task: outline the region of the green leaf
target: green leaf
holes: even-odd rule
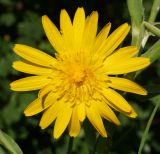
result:
[[[160,5],[160,0],[154,0],[153,3],[149,18],[148,22],[155,22],[157,15],[159,11]],[[150,37],[150,32],[149,34],[146,30],[142,41],[142,47],[144,47],[145,46],[147,42],[149,37]]]
[[[146,141],[149,130],[154,117],[159,106],[160,102],[160,95],[157,96],[151,99],[153,103],[157,103],[156,104],[151,114],[146,127],[142,137],[138,152],[138,154],[141,154],[144,146],[145,145],[145,141]]]
[[[140,56],[150,58],[151,63],[152,63],[158,59],[160,58],[160,53],[159,55],[160,47],[160,40],[158,41],[150,48],[143,54]]]
[[[4,149],[0,146],[0,154],[5,154],[6,153]]]
[[[9,136],[5,133],[0,130],[0,144],[2,145],[7,149],[13,154],[23,154],[23,153],[17,144],[18,143],[14,143],[16,142]]]
[[[153,104],[157,105],[157,103],[160,107],[160,95],[157,95],[155,96],[150,99],[153,103]]]
[[[160,40],[158,41],[150,48],[143,54],[142,53],[141,57],[145,57],[149,58],[151,63],[152,63],[158,59],[160,58],[160,53],[159,55],[160,47]],[[143,70],[139,70],[141,71],[137,71],[135,75],[136,78]]]
[[[151,24],[152,23],[147,22],[143,22],[144,26],[146,27],[148,31],[159,37],[160,37],[160,29]]]
[[[151,11],[149,18],[148,22],[149,21],[150,22],[154,22],[156,18],[160,8],[160,0],[154,0]]]
[[[140,33],[141,31],[141,26],[143,21],[144,15],[144,11],[143,7],[142,0],[127,0],[127,3],[129,11],[131,17],[132,31],[132,45],[134,45],[138,46]]]

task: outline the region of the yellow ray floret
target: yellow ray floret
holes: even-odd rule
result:
[[[69,135],[73,137],[75,137],[79,134],[81,126],[80,127],[80,122],[78,118],[77,109],[77,108],[76,106],[73,110],[72,115],[70,120],[69,129]]]
[[[106,24],[102,30],[97,35],[98,23],[98,12],[94,11],[86,18],[85,13],[83,8],[78,8],[74,16],[73,22],[70,18],[66,10],[62,10],[60,14],[60,31],[46,15],[42,16],[42,24],[48,40],[56,51],[55,57],[49,55],[37,49],[21,44],[16,44],[12,50],[23,59],[13,63],[13,68],[24,73],[31,74],[32,76],[17,80],[10,84],[12,90],[17,91],[23,91],[40,90],[36,99],[26,108],[24,112],[26,116],[32,116],[41,112],[43,112],[43,114],[39,124],[42,129],[45,129],[55,121],[53,133],[54,138],[59,138],[68,126],[69,136],[76,137],[79,133],[81,128],[81,124],[87,117],[95,129],[104,137],[108,137],[103,122],[103,118],[117,125],[121,124],[113,110],[118,111],[131,118],[135,118],[137,115],[132,106],[117,92],[114,89],[142,95],[147,95],[147,91],[139,85],[127,79],[117,76],[117,75],[136,71],[145,68],[150,64],[150,60],[148,58],[136,57],[138,51],[135,46],[130,46],[119,48],[118,47],[125,38],[131,28],[127,23],[123,24],[110,34],[111,23]]]

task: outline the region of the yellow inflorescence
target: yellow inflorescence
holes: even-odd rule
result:
[[[141,57],[135,57],[138,51],[135,46],[130,46],[119,48],[118,47],[130,30],[130,26],[126,23],[122,25],[109,35],[108,36],[112,24],[107,24],[97,35],[98,19],[98,13],[94,11],[91,15],[85,18],[85,13],[83,8],[78,8],[72,22],[68,14],[65,10],[62,10],[60,16],[60,32],[47,16],[42,16],[42,22],[44,30],[50,42],[56,51],[56,58],[53,57],[37,49],[21,44],[16,44],[13,50],[17,55],[21,56],[23,60],[14,62],[13,67],[17,70],[25,73],[32,74],[32,76],[17,80],[11,83],[11,89],[17,91],[23,91],[40,90],[38,94],[38,98],[31,103],[25,110],[24,112],[26,116],[32,116],[41,112],[43,113],[40,123],[41,128],[44,129],[55,121],[53,134],[55,138],[59,138],[68,126],[69,135],[75,137],[78,135],[81,127],[81,123],[87,118],[102,136],[106,138],[107,134],[101,118],[104,118],[118,126],[120,123],[113,110],[119,111],[127,116],[134,118],[137,116],[136,112],[120,94],[113,89],[115,89],[138,94],[143,95],[147,94],[146,90],[134,82],[124,78],[117,76],[123,74],[139,70],[149,65],[150,63],[149,59]]]

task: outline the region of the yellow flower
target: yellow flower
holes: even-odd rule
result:
[[[75,137],[79,134],[81,124],[87,117],[95,128],[104,138],[107,134],[103,124],[102,117],[119,126],[120,123],[112,109],[120,112],[130,117],[135,118],[137,115],[134,110],[121,95],[112,89],[115,89],[138,94],[143,95],[147,94],[146,90],[130,80],[116,76],[123,74],[139,70],[149,65],[150,64],[149,59],[135,56],[138,51],[135,46],[129,46],[117,49],[117,48],[124,39],[130,30],[130,26],[126,23],[117,28],[117,29],[108,36],[111,26],[109,22],[97,35],[98,13],[94,12],[85,19],[85,13],[83,8],[78,8],[72,22],[69,16],[65,10],[62,10],[60,16],[60,32],[45,14],[42,18],[42,22],[44,30],[50,42],[56,51],[55,58],[37,49],[21,44],[15,44],[13,51],[24,59],[21,61],[17,61],[13,63],[13,68],[23,73],[34,74],[32,76],[17,80],[11,83],[11,89],[15,91],[28,91],[40,89],[37,99],[32,102],[25,110],[24,112],[26,116],[32,116],[43,111],[44,112],[40,121],[40,126],[43,130],[55,121],[53,134],[55,138],[59,138],[68,126],[69,135]]]

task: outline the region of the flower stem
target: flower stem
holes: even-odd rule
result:
[[[74,139],[75,138],[71,137],[70,136],[69,141],[67,153],[68,154],[72,154],[73,143]]]
[[[141,154],[146,140],[147,138],[148,133],[151,125],[154,117],[159,106],[159,102],[157,103],[156,104],[153,110],[149,119],[146,127],[141,140],[140,146],[138,152],[138,154]]]
[[[139,39],[141,38],[139,38],[141,31],[141,26],[144,19],[144,11],[143,7],[142,0],[127,0],[127,2],[129,13],[131,17],[132,33],[132,43],[130,44],[137,46],[139,49]]]

